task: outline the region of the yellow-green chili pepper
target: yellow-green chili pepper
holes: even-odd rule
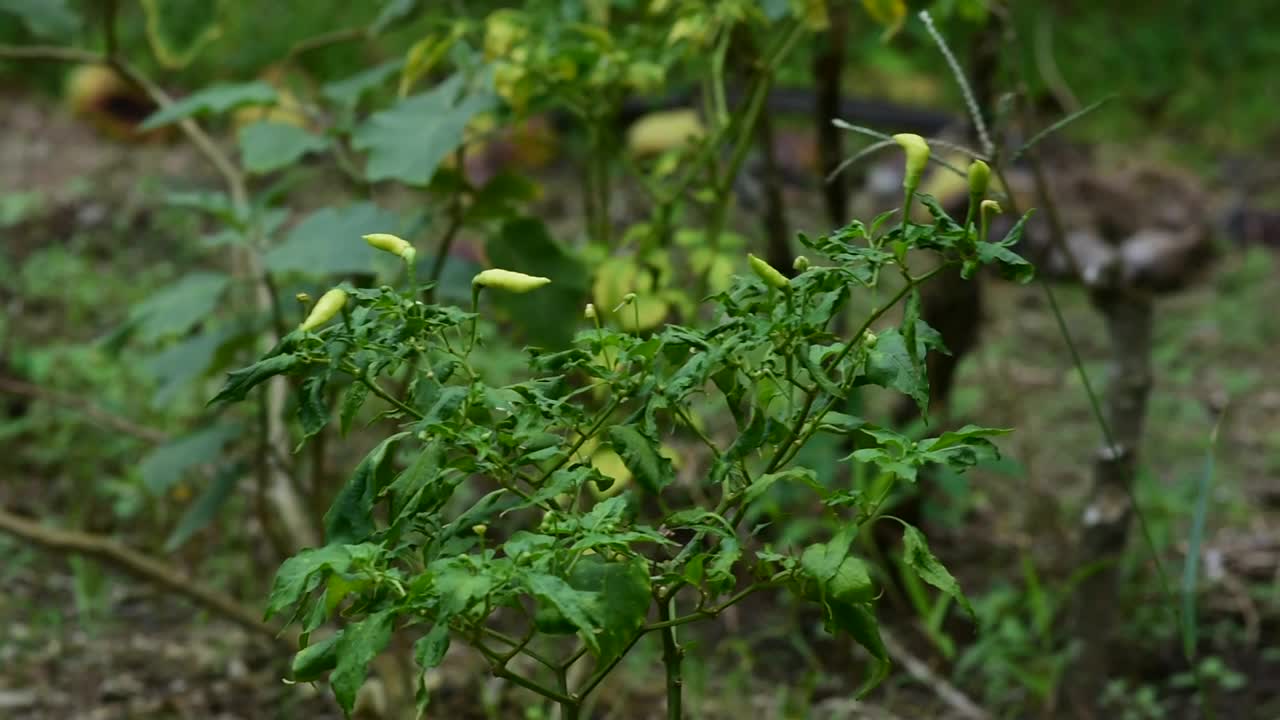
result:
[[[371,247],[399,256],[407,262],[412,263],[416,255],[416,249],[407,241],[395,235],[384,233],[365,234],[363,238]]]
[[[773,288],[781,290],[788,290],[790,286],[788,279],[779,271],[764,260],[759,258],[752,254],[748,254],[749,263],[753,272],[767,285]]]
[[[345,305],[348,297],[344,289],[334,288],[325,293],[316,303],[309,314],[299,328],[304,331],[311,331],[325,324],[339,313]]]
[[[501,269],[489,269],[474,276],[472,283],[473,287],[478,288],[483,287],[500,289],[515,293],[526,293],[549,284],[551,280],[547,277],[533,276],[522,273]]]

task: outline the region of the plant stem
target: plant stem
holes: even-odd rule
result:
[[[425,301],[429,304],[435,302],[435,290],[457,235],[463,224],[463,210],[461,193],[456,193],[451,200],[449,206],[449,214],[450,220],[433,260],[428,279],[432,286],[426,291]],[[455,154],[455,166],[461,171],[465,166],[465,148],[459,148]]]
[[[682,696],[683,686],[682,667],[683,649],[678,645],[675,625],[668,625],[661,630],[664,651],[663,658],[666,674],[667,719],[672,720],[682,720]],[[665,623],[673,619],[675,604],[674,592],[672,592],[660,606],[660,617]]]

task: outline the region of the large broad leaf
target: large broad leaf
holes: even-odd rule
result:
[[[542,603],[546,603],[555,609],[569,623],[579,629],[580,636],[588,647],[598,655],[601,651],[601,621],[602,607],[601,598],[595,593],[576,589],[560,577],[543,573],[529,573],[525,579],[526,588]]]
[[[81,19],[68,5],[67,0],[0,0],[0,13],[14,15],[20,19],[33,36],[50,39],[63,39],[73,34],[80,27]]]
[[[624,562],[605,562],[597,556],[586,556],[576,565],[568,583],[578,590],[594,593],[604,601],[599,604],[600,631],[597,635],[601,662],[607,662],[616,657],[628,647],[634,635],[644,623],[652,600],[650,581],[645,562],[639,558]]]
[[[569,346],[585,305],[589,285],[587,269],[580,259],[552,239],[544,224],[537,219],[523,218],[506,222],[499,233],[489,239],[486,248],[489,259],[497,267],[550,278],[553,283],[527,294],[491,293],[490,298],[511,316],[523,330],[531,343],[557,349]]]
[[[225,445],[240,433],[239,426],[231,424],[218,424],[200,430],[169,442],[154,449],[141,461],[139,468],[144,484],[150,492],[157,495],[165,492],[180,480],[185,472],[196,466],[212,461],[220,456]]]
[[[855,385],[872,384],[901,392],[913,398],[921,409],[928,409],[929,392],[927,375],[921,371],[916,358],[908,349],[906,340],[901,332],[896,329],[890,329],[880,334],[874,347],[868,350],[866,374],[856,381]]]
[[[356,469],[351,478],[341,491],[324,517],[325,535],[327,543],[350,543],[362,541],[374,532],[373,506],[380,490],[389,482],[392,468],[389,462],[395,444],[411,433],[403,432],[391,436],[384,440],[369,453]]]
[[[445,623],[437,622],[428,633],[414,643],[414,657],[420,668],[425,670],[437,667],[444,659],[450,645],[449,626]]]
[[[929,549],[923,533],[913,526],[906,524],[904,534],[904,561],[920,578],[957,601],[971,617],[976,617],[973,609],[956,580]]]
[[[347,547],[340,545],[330,545],[319,548],[306,549],[283,562],[276,574],[268,600],[265,615],[268,619],[286,608],[296,604],[318,586],[325,572],[344,572],[351,563],[351,554]]]
[[[321,93],[325,98],[339,105],[347,107],[355,107],[366,93],[376,88],[398,72],[404,64],[404,60],[397,60],[379,65],[341,80],[329,83],[323,86]]]
[[[267,121],[260,121],[241,128],[238,135],[242,164],[249,173],[260,174],[274,171],[295,163],[308,153],[325,151],[328,144],[324,138],[290,124]]]
[[[296,272],[314,275],[325,275],[351,273],[373,273],[377,266],[378,253],[361,239],[363,235],[374,232],[398,233],[402,222],[397,215],[372,203],[363,202],[340,208],[325,208],[311,214],[291,230],[283,243],[266,254],[265,263],[268,270],[275,272]]]
[[[244,105],[272,105],[277,99],[277,90],[263,82],[257,81],[242,84],[222,84],[213,86],[193,94],[151,115],[141,126],[141,130],[148,130],[167,125],[186,117],[210,113],[221,114]]]
[[[151,294],[148,299],[137,305],[130,312],[130,323],[135,324],[140,340],[150,343],[166,337],[182,335],[211,314],[217,307],[230,279],[223,273],[195,272],[185,276],[177,282]]]
[[[219,471],[201,494],[187,509],[165,543],[165,550],[170,553],[182,546],[189,538],[209,525],[225,505],[243,474],[245,469],[241,463],[228,464]]]
[[[393,608],[369,616],[359,622],[345,627],[337,643],[337,659],[336,666],[330,675],[330,683],[340,705],[348,716],[353,711],[357,693],[365,681],[369,663],[389,644],[395,617]]]
[[[640,485],[650,493],[656,494],[676,479],[672,461],[660,453],[658,445],[634,427],[626,425],[618,425],[610,428],[609,439],[614,449]]]
[[[372,181],[392,179],[415,185],[427,185],[444,158],[461,146],[465,127],[474,116],[491,108],[495,99],[489,92],[465,93],[462,75],[455,75],[430,91],[405,98],[391,108],[373,115],[354,132],[352,140],[355,149],[370,152],[365,175]]]

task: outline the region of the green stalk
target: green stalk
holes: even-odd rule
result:
[[[675,625],[666,625],[661,631],[664,651],[663,658],[666,674],[666,687],[667,709],[666,717],[670,720],[679,720],[683,717],[682,708],[682,698],[683,684],[682,667],[683,649],[678,644]],[[660,607],[660,619],[665,622],[672,621],[674,614],[675,598],[674,591]]]

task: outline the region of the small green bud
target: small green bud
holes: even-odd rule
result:
[[[788,279],[775,268],[765,261],[752,254],[748,254],[749,263],[753,272],[767,285],[773,288],[781,290],[789,289],[790,285]]]
[[[891,136],[893,140],[899,144],[906,152],[906,173],[904,179],[904,188],[913,192],[919,185],[920,181],[928,162],[931,152],[928,144],[920,135],[908,133],[902,133]]]
[[[472,531],[477,535],[483,538],[487,531],[487,526],[484,524],[477,524],[472,526]]]
[[[981,203],[981,210],[984,215],[991,214],[999,214],[1003,213],[1001,206],[994,200],[986,200]]]
[[[970,196],[980,198],[985,195],[988,187],[991,172],[989,166],[983,160],[974,160],[970,165],[968,171],[968,183]]]
[[[492,269],[483,271],[475,276],[472,281],[473,288],[486,287],[500,289],[515,293],[526,293],[544,286],[552,281],[548,278],[500,269]]]
[[[876,334],[869,330],[865,330],[863,336],[863,343],[866,348],[874,348],[878,341]]]
[[[335,288],[328,291],[318,300],[308,316],[300,326],[302,331],[310,331],[326,323],[338,314],[346,304],[347,298],[347,293],[341,289]]]
[[[810,262],[807,257],[803,256],[797,256],[793,262],[793,269],[799,272],[805,272],[810,266]]]
[[[302,304],[309,304],[312,300],[311,296],[305,292],[300,292],[295,295],[295,299]]]
[[[384,233],[375,233],[362,236],[364,240],[372,247],[398,256],[411,263],[416,255],[416,251],[410,243],[395,235]]]
[[[597,319],[597,312],[593,303],[588,303],[585,308],[584,313],[584,317],[585,319],[593,321]]]

